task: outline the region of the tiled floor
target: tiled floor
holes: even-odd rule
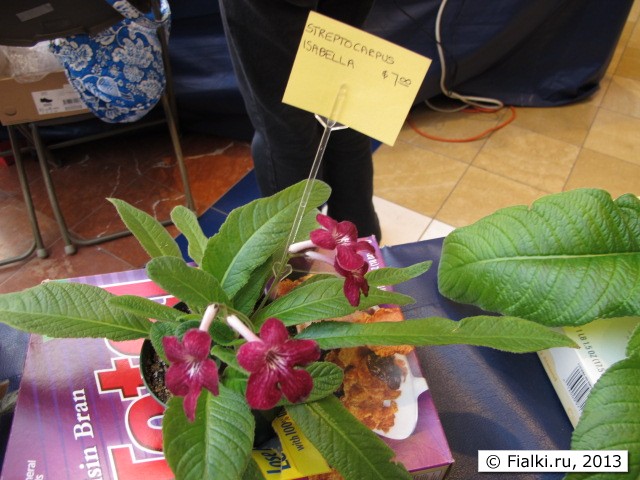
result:
[[[394,147],[382,146],[374,153],[376,205],[383,225],[383,244],[397,244],[446,235],[452,228],[469,224],[499,208],[517,204],[528,204],[546,194],[582,187],[606,188],[615,197],[628,192],[640,194],[640,24],[640,4],[636,2],[599,92],[582,103],[553,108],[517,108],[515,121],[484,139],[464,144],[429,140],[406,125]],[[125,199],[164,218],[172,206],[184,202],[167,134],[139,134],[128,139],[108,140],[64,150],[64,166],[52,172],[68,224],[78,235],[89,236],[122,229],[110,204],[102,199],[112,196]],[[49,258],[35,258],[0,268],[0,292],[16,291],[49,278],[60,278],[142,267],[147,258],[130,237],[91,247],[81,247],[76,255],[67,256],[49,206],[36,161],[27,159],[27,169]],[[250,151],[247,144],[189,134],[182,139],[198,212],[203,213],[251,171]],[[29,245],[29,231],[14,167],[0,168],[0,259],[21,253]],[[465,139],[502,122],[509,113],[508,109],[496,114],[442,114],[418,106],[409,116],[420,130],[440,137]]]

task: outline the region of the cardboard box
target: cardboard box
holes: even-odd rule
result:
[[[598,379],[610,366],[626,357],[625,352],[628,341],[634,329],[640,322],[639,317],[628,317],[619,319],[601,319],[579,327],[564,327],[559,329],[573,340],[581,348],[555,348],[537,352],[543,365],[573,426],[577,425],[588,396]]]
[[[37,480],[64,478],[71,480],[94,478],[118,480],[139,479],[169,480],[174,477],[163,456],[161,422],[163,407],[146,391],[139,370],[138,362],[142,341],[113,342],[102,339],[47,339],[34,335],[30,340],[19,395],[0,480],[11,480],[22,478]],[[447,441],[425,380],[421,376],[417,359],[411,354],[407,354],[407,368],[413,373],[406,398],[410,410],[416,413],[408,431],[396,438],[381,437],[396,453],[396,460],[403,462],[418,480],[442,480],[453,461]],[[71,281],[98,285],[116,295],[137,295],[171,306],[177,301],[147,278],[143,269],[125,272],[78,278]],[[291,465],[283,454],[284,446],[275,441],[275,450],[257,450],[253,458],[266,461],[265,478],[281,480],[306,477],[310,472],[292,476]],[[368,258],[372,269],[384,266],[376,244],[377,255]],[[282,438],[291,439],[289,425]]]
[[[10,77],[0,78],[0,121],[4,126],[71,116],[89,112],[77,93],[69,83],[63,71],[50,73],[40,80],[21,83]]]

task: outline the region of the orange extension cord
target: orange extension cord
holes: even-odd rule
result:
[[[463,143],[475,141],[484,138],[493,132],[503,128],[514,121],[516,118],[516,111],[513,106],[509,106],[511,114],[510,117],[498,125],[488,129],[472,137],[456,139],[457,138],[445,138],[432,135],[420,130],[410,118],[407,119],[407,122],[415,132],[424,137],[432,140],[451,143]],[[463,112],[472,113],[494,113],[499,110],[474,107],[463,110]]]

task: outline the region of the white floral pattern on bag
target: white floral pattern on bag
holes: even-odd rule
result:
[[[121,123],[137,121],[151,110],[162,96],[166,83],[161,46],[156,29],[162,23],[168,35],[170,13],[169,6],[166,0],[161,1],[161,21],[155,21],[152,13],[146,14],[139,11],[125,0],[106,0],[126,18],[94,36],[80,35],[57,39],[51,42],[50,48],[64,67],[70,83],[77,91],[85,104],[96,116],[109,123]]]

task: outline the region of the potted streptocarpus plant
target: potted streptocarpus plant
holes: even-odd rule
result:
[[[334,394],[342,386],[343,370],[334,363],[322,359],[321,352],[344,347],[402,345],[414,346],[466,343],[516,352],[534,351],[557,346],[574,346],[571,340],[547,327],[513,316],[478,316],[457,321],[435,318],[360,323],[339,321],[344,317],[384,305],[406,305],[414,299],[386,288],[423,274],[432,263],[426,260],[406,268],[385,268],[369,271],[365,256],[372,248],[348,222],[337,222],[319,213],[318,208],[327,201],[331,191],[322,181],[302,182],[267,198],[259,199],[232,211],[216,235],[205,237],[194,214],[182,206],[172,211],[172,221],[188,240],[189,259],[185,260],[175,240],[155,219],[121,200],[111,199],[123,220],[151,257],[145,271],[150,279],[187,306],[186,313],[136,296],[115,296],[99,288],[83,284],[51,281],[21,292],[0,295],[0,321],[19,329],[53,337],[101,337],[117,340],[148,338],[161,358],[169,364],[165,380],[172,393],[163,418],[163,452],[177,479],[227,479],[262,478],[252,456],[257,412],[284,409],[334,470],[347,480],[412,478],[403,465],[393,461],[393,451],[374,433],[356,419]],[[326,264],[327,268],[295,280],[287,289],[278,289],[297,273],[292,266],[300,259]],[[311,192],[300,216],[301,200],[305,191]],[[293,239],[292,226],[296,217],[302,220]]]

